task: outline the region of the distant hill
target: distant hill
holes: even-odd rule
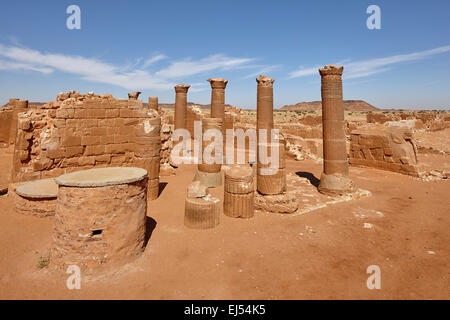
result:
[[[374,111],[381,110],[377,108],[362,100],[344,100],[344,111]],[[279,109],[281,110],[291,110],[304,111],[321,110],[322,108],[321,101],[314,101],[312,102],[301,102],[294,105],[286,105]]]

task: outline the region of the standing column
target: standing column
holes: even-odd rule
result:
[[[223,148],[224,161],[225,159],[226,144],[225,113],[225,90],[228,80],[221,78],[211,78],[206,81],[209,81],[212,89],[211,96],[211,118],[218,118],[222,119]]]
[[[265,147],[265,156],[269,157],[271,154],[272,143],[271,136],[271,132],[274,127],[273,118],[273,87],[274,79],[261,75],[256,80],[258,84],[257,87],[257,139],[258,143],[257,150],[257,190],[260,194],[267,195],[273,195],[280,194],[286,191],[286,176],[284,166],[284,152],[279,152],[278,167],[275,171],[269,174],[265,171],[271,164],[264,163],[266,159],[262,159],[261,149]],[[267,132],[265,141],[260,137],[264,136],[260,133],[260,129],[266,129]],[[276,147],[281,148],[280,143]]]
[[[338,67],[330,65],[318,70],[321,76],[322,111],[323,131],[323,147],[324,167],[318,188],[320,192],[328,194],[343,194],[348,192],[352,192],[355,188],[353,181],[348,176],[348,164],[346,148],[346,139],[344,127],[344,113],[342,89],[342,80],[343,66]]]
[[[187,94],[188,90],[190,87],[190,85],[179,84],[175,86],[176,95],[175,102],[175,115],[174,119],[175,129],[184,129],[186,128],[185,121],[186,117],[187,99]]]
[[[225,90],[228,80],[221,78],[215,78],[213,79],[211,78],[206,81],[209,81],[211,85],[212,90],[211,95],[211,118],[221,118],[224,124],[225,121],[224,116],[225,116],[225,112],[224,108],[225,104]]]
[[[151,109],[158,111],[158,105],[159,107],[158,101],[158,97],[149,97],[148,100],[148,108]]]
[[[268,134],[266,142],[270,142],[270,133],[274,126],[273,123],[273,87],[274,79],[261,75],[256,79],[257,83],[257,136],[259,142],[259,129],[266,129]]]

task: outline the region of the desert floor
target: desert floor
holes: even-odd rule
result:
[[[148,208],[149,226],[153,231],[143,255],[134,262],[96,278],[82,278],[81,290],[68,290],[66,284],[67,274],[53,272],[50,268],[37,268],[38,257],[46,254],[51,247],[52,219],[20,215],[14,212],[12,198],[6,195],[0,197],[0,298],[5,299],[450,299],[450,268],[450,181],[444,180],[426,182],[400,174],[367,168],[350,167],[350,176],[359,187],[372,192],[372,196],[337,204],[302,215],[290,216],[259,214],[250,220],[234,219],[222,215],[220,226],[211,230],[191,230],[183,226],[185,188],[194,176],[196,167],[188,165],[178,168],[176,176],[162,177],[160,181],[167,183],[158,200],[150,202]],[[310,172],[318,179],[323,166],[310,160],[301,161],[287,160],[288,172]],[[378,265],[381,269],[381,290],[369,290],[365,284],[369,275],[365,272],[369,265]],[[4,181],[9,176],[12,149],[1,149],[0,154],[0,175]],[[430,155],[436,162],[449,163],[446,155]],[[211,190],[212,195],[222,198],[223,187]],[[373,226],[365,229],[365,223]]]

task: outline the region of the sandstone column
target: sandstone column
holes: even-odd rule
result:
[[[274,79],[261,75],[256,80],[258,84],[257,87],[257,124],[258,142],[259,140],[259,129],[266,129],[268,133],[268,137],[267,142],[270,142],[270,132],[273,128],[273,87]]]
[[[348,164],[346,148],[346,139],[344,127],[344,112],[342,92],[342,80],[343,66],[338,67],[330,65],[318,70],[321,76],[322,111],[323,131],[323,146],[324,168],[320,180],[319,191],[328,194],[343,194],[348,192],[352,192],[355,188],[353,182],[348,176]]]
[[[256,80],[258,84],[257,89],[257,138],[258,142],[257,155],[257,189],[260,194],[280,194],[286,191],[286,179],[285,170],[283,165],[284,161],[284,152],[279,152],[279,166],[275,173],[268,174],[263,172],[263,170],[268,168],[271,164],[265,164],[260,151],[262,147],[266,148],[265,155],[270,156],[272,143],[271,138],[271,132],[274,127],[273,120],[273,87],[274,79],[261,75]],[[260,140],[261,138],[260,129],[267,129],[266,142]],[[277,148],[281,148],[280,143]],[[284,144],[282,146],[284,149]]]
[[[190,85],[179,84],[175,86],[176,95],[175,102],[175,114],[174,119],[175,129],[185,129],[186,125],[185,124],[186,113],[187,103],[187,94],[188,90],[190,87]]]
[[[158,111],[158,97],[149,97],[148,100],[148,108],[151,109]]]
[[[221,78],[211,78],[207,80],[210,84],[212,89],[211,96],[211,118],[221,118],[223,126],[222,125],[223,142],[224,160],[225,158],[226,143],[225,138],[226,138],[225,119],[225,90],[228,80]]]
[[[22,112],[26,112],[28,109],[28,100],[10,99],[8,104],[12,107],[13,111],[12,118],[12,122],[10,128],[10,133],[9,138],[10,146],[14,144],[16,139],[18,122],[18,114]]]
[[[222,118],[225,123],[224,115],[225,117],[225,90],[228,80],[221,78],[211,78],[206,81],[209,81],[211,85],[212,90],[211,95],[211,118]]]
[[[254,195],[255,191],[253,169],[247,165],[245,166],[237,166],[230,169],[225,172],[224,195],[224,214],[230,217],[250,218],[254,216]]]
[[[142,92],[137,91],[135,92],[128,93],[128,96],[129,100],[138,100],[138,98],[141,93]]]
[[[215,147],[211,153],[214,158],[214,163],[206,163],[206,159],[204,157],[204,153],[206,148],[211,145],[213,146],[217,143],[215,135],[210,141],[205,141],[205,132],[210,129],[217,129],[222,133],[223,123],[221,118],[204,118],[202,121],[202,142],[201,149],[202,157],[201,161],[198,165],[198,170],[194,178],[194,181],[199,181],[207,187],[216,187],[221,185],[222,181],[221,164],[216,161],[219,158],[221,163],[223,156],[223,148],[220,149],[219,153],[221,154],[217,155]]]

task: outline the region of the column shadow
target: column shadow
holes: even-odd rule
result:
[[[145,234],[144,247],[146,247],[150,239],[153,232],[156,227],[157,223],[153,218],[147,216],[146,219],[146,227]]]
[[[160,182],[159,185],[158,198],[162,193],[163,191],[166,187],[168,183],[166,182]]]
[[[295,173],[300,177],[302,177],[308,179],[312,185],[313,185],[317,188],[318,187],[320,183],[320,179],[319,179],[312,174],[313,173],[307,172],[299,171]]]

